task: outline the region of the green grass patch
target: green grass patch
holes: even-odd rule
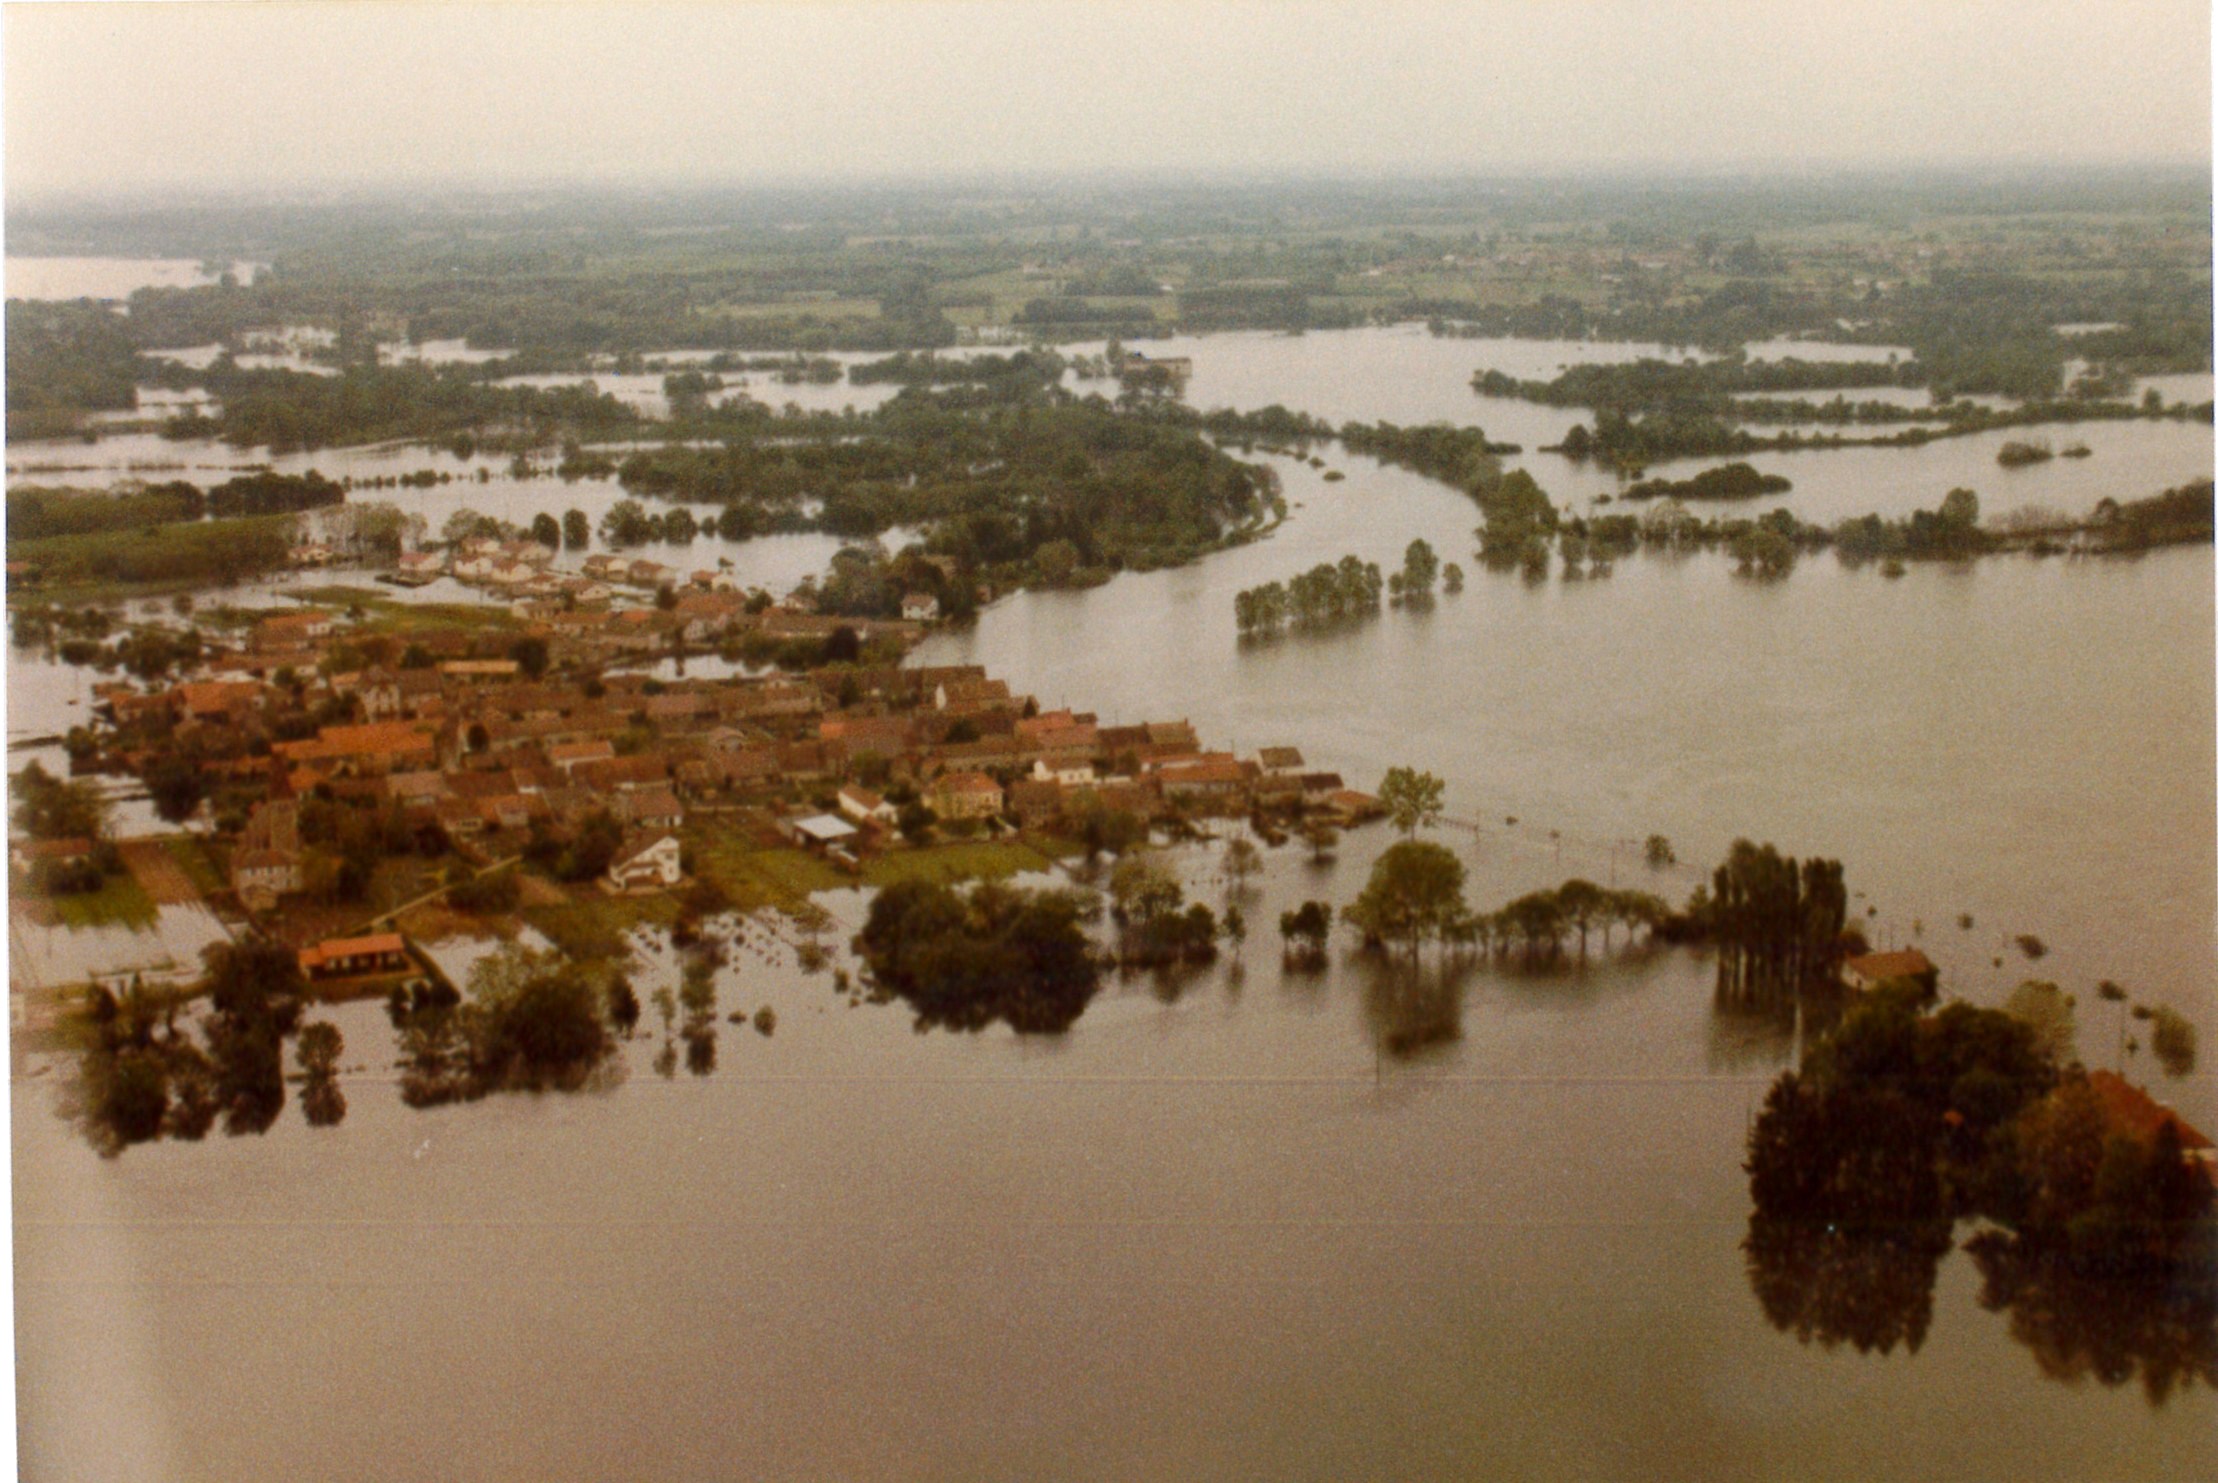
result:
[[[29,540],[11,539],[6,543],[8,560],[33,562],[42,574],[38,595],[49,600],[88,600],[219,584],[253,577],[284,566],[295,516],[290,514],[165,524]]]
[[[666,894],[615,897],[596,891],[590,895],[582,893],[563,905],[525,908],[521,916],[565,953],[578,961],[619,957],[628,951],[624,934],[642,924],[668,928],[680,910],[675,898]]]
[[[359,603],[370,615],[362,627],[373,632],[419,631],[429,629],[479,630],[512,628],[518,625],[518,617],[505,607],[444,603],[404,603],[385,598]]]
[[[129,872],[123,871],[106,878],[99,891],[61,895],[50,898],[60,923],[73,930],[114,925],[136,928],[153,924],[158,919],[158,908]]]
[[[389,594],[379,589],[341,584],[328,584],[309,587],[292,588],[289,594],[311,604],[323,606],[347,607],[358,603],[367,606],[378,604],[392,605]]]
[[[943,884],[979,879],[997,880],[1028,872],[1038,872],[1052,868],[1054,860],[1025,841],[961,841],[889,852],[866,863],[862,879],[871,886],[884,887],[903,881],[920,880]]]

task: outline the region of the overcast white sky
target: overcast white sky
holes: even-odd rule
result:
[[[1486,171],[1832,163],[2206,161],[2211,143],[2209,0],[1875,0],[1758,4],[1737,0],[1471,0],[1467,3],[1087,3],[1083,0],[998,0],[961,4],[826,0],[807,5],[8,4],[5,17],[5,171],[10,195],[117,187],[389,182],[416,179],[749,179],[1105,168]]]

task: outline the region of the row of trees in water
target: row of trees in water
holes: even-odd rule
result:
[[[1235,619],[1242,638],[1271,636],[1290,626],[1297,629],[1321,628],[1377,614],[1387,597],[1395,604],[1429,602],[1437,585],[1453,594],[1463,587],[1462,569],[1453,562],[1443,566],[1429,543],[1420,539],[1410,542],[1401,568],[1390,574],[1352,554],[1335,563],[1322,563],[1285,581],[1274,581],[1239,591],[1234,598]]]

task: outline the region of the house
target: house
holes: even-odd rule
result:
[[[635,585],[658,586],[671,575],[670,569],[662,564],[648,559],[636,559],[628,563],[624,574],[625,580]]]
[[[1914,948],[1891,952],[1869,953],[1845,959],[1840,966],[1840,980],[1845,987],[1853,991],[1867,991],[1889,980],[1903,980],[1918,984],[1928,995],[1936,990],[1938,976],[1936,966],[1920,951]]]
[[[405,940],[399,933],[385,933],[344,939],[327,939],[299,953],[299,960],[302,973],[311,980],[403,971],[410,966]]]
[[[622,791],[613,801],[613,812],[626,823],[644,830],[665,831],[676,829],[683,823],[684,811],[674,793],[666,785]]]
[[[261,707],[264,691],[261,682],[209,680],[185,682],[175,686],[171,693],[182,718],[204,722],[234,724]]]
[[[980,679],[976,680],[954,680],[941,683],[934,690],[935,709],[961,714],[1009,706],[1012,697],[1005,681]]]
[[[250,904],[273,905],[278,896],[303,889],[302,856],[298,837],[296,805],[290,800],[273,800],[256,806],[231,857],[231,884],[242,900]]]
[[[549,745],[546,749],[547,762],[567,776],[574,775],[576,768],[582,765],[613,760],[616,755],[613,744],[610,740],[604,738]]]
[[[933,622],[939,618],[939,601],[935,594],[924,593],[912,593],[904,596],[901,607],[901,615],[904,620],[915,622]]]
[[[879,794],[857,785],[849,785],[840,789],[837,800],[840,812],[859,823],[870,823],[889,826],[895,822],[898,811]]]
[[[299,648],[330,635],[336,626],[328,613],[312,610],[263,619],[256,625],[253,634],[253,643],[256,650],[269,651]]]
[[[650,891],[675,887],[682,877],[682,850],[677,837],[666,831],[651,831],[626,837],[614,854],[605,879],[609,889],[619,892]]]
[[[1307,766],[1298,747],[1264,747],[1258,752],[1258,761],[1264,773],[1269,776],[1300,776]]]
[[[374,668],[363,676],[357,691],[365,716],[372,721],[419,716],[436,708],[442,694],[439,676],[429,669],[405,669],[394,673]]]
[[[1002,786],[983,772],[963,771],[944,774],[931,784],[925,795],[926,804],[942,819],[955,820],[991,817],[1001,811],[1004,801]]]
[[[385,721],[365,724],[321,728],[316,739],[276,743],[272,750],[284,761],[298,768],[324,768],[341,775],[378,776],[400,771],[422,770],[437,764],[437,738],[430,729],[417,722]]]
[[[1385,816],[1385,806],[1375,796],[1351,789],[1341,789],[1326,796],[1322,801],[1324,811],[1344,825],[1355,825]]]
[[[497,682],[514,680],[521,670],[518,661],[511,659],[449,660],[439,665],[439,672],[443,677],[467,683]]]
[[[1160,764],[1156,773],[1163,794],[1168,798],[1231,799],[1241,792],[1246,781],[1246,770],[1238,761],[1226,756],[1218,755]]]
[[[1051,763],[1046,757],[1035,760],[1031,776],[1032,780],[1067,785],[1085,785],[1095,781],[1095,769],[1090,762],[1059,761]]]
[[[2166,1122],[2172,1124],[2184,1155],[2214,1183],[2218,1183],[2218,1151],[2207,1136],[2115,1073],[2105,1070],[2088,1072],[2087,1083],[2101,1107],[2112,1134],[2145,1143],[2152,1142]]]
[[[589,577],[602,580],[624,580],[630,565],[629,558],[607,553],[601,553],[587,556],[582,563],[583,572]]]

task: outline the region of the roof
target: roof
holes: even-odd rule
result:
[[[2182,1148],[2191,1153],[2212,1148],[2211,1141],[2169,1109],[2156,1102],[2143,1090],[2134,1086],[2115,1073],[2105,1070],[2089,1072],[2087,1080],[2113,1127],[2139,1138],[2153,1139],[2165,1122],[2175,1123]]]
[[[1912,979],[1937,972],[1935,966],[1921,951],[1914,949],[1865,954],[1845,959],[1842,968],[1875,983],[1889,979]]]
[[[791,821],[792,827],[797,831],[817,841],[827,843],[846,840],[855,836],[858,831],[846,822],[830,815],[815,815]]]
[[[932,785],[934,790],[946,793],[997,794],[1001,792],[1000,785],[983,773],[968,771],[943,775]]]
[[[840,797],[867,811],[876,809],[883,806],[885,802],[884,798],[873,791],[858,785],[849,784],[840,790]]]
[[[336,959],[406,952],[406,941],[399,933],[384,933],[351,938],[328,939],[302,952],[299,957],[304,968]]]
[[[1198,759],[1193,761],[1165,764],[1159,770],[1159,776],[1166,785],[1185,784],[1238,784],[1246,776],[1238,761],[1214,759]]]
[[[665,842],[677,843],[676,836],[665,829],[632,835],[623,840],[611,860],[611,869],[618,869],[637,860],[641,856]]]
[[[435,749],[435,739],[419,722],[389,721],[322,728],[316,738],[298,742],[278,743],[275,748],[282,756],[295,759]]]
[[[1263,747],[1257,757],[1264,767],[1276,769],[1299,768],[1305,766],[1302,754],[1296,747]]]

